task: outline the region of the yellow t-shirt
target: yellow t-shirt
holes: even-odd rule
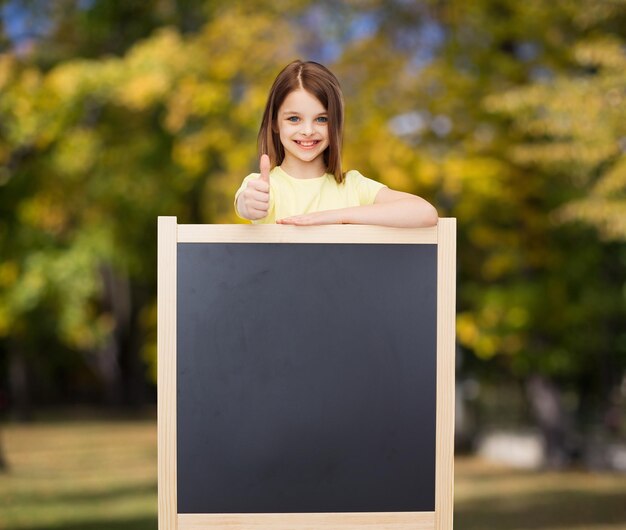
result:
[[[347,171],[343,184],[338,184],[333,175],[327,173],[321,177],[306,179],[298,179],[287,174],[280,166],[276,166],[270,173],[270,197],[268,214],[265,218],[253,221],[254,224],[274,224],[276,220],[295,215],[334,209],[373,204],[377,193],[386,185],[365,177],[356,170]],[[253,173],[246,177],[235,195],[235,210],[239,216],[236,207],[237,197],[246,187],[248,181],[259,177],[260,173]]]

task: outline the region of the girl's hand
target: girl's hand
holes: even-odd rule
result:
[[[303,226],[317,225],[336,224],[340,224],[344,223],[340,214],[340,210],[326,210],[312,213],[293,216],[282,219],[276,221],[277,224],[281,224]]]
[[[260,175],[258,179],[249,180],[246,187],[241,193],[238,199],[238,209],[242,216],[248,219],[253,220],[261,219],[267,216],[269,208],[270,188],[270,161],[267,154],[263,154],[260,159]]]

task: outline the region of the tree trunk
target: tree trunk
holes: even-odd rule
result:
[[[8,462],[6,457],[5,452],[4,446],[2,438],[2,433],[0,430],[0,474],[2,474],[8,472],[9,468]]]
[[[114,322],[113,330],[103,345],[96,353],[96,366],[104,386],[104,401],[106,405],[116,407],[124,404],[124,393],[122,367],[120,362],[124,338],[128,330],[131,306],[128,280],[117,275],[109,264],[104,264],[99,268],[104,287],[102,301],[104,310],[110,312]]]
[[[550,468],[561,468],[569,464],[570,459],[567,444],[567,436],[569,429],[569,421],[563,406],[559,389],[552,381],[541,375],[533,375],[526,382],[526,391],[531,409],[544,440],[544,453],[545,465]]]
[[[134,298],[139,298],[139,294],[133,296],[131,284],[127,276],[120,274],[107,264],[100,266],[105,289],[103,299],[104,309],[112,314],[114,321],[114,330],[99,354],[100,364],[100,371],[105,383],[105,400],[108,405],[138,408],[145,404],[147,391],[144,367],[140,357],[141,335],[137,321],[139,316],[139,310],[140,304],[134,302]]]
[[[8,340],[9,356],[9,364],[8,368],[10,400],[15,417],[20,421],[30,421],[33,417],[33,407],[30,383],[29,371],[27,361],[24,353],[15,340]]]
[[[142,342],[142,331],[138,321],[141,309],[143,306],[142,293],[136,289],[132,291],[133,293],[133,305],[128,328],[123,340],[121,353],[122,357],[121,362],[125,392],[124,396],[126,405],[132,408],[140,408],[147,402],[148,389],[146,381],[146,369],[140,355]]]

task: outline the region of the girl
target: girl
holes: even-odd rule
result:
[[[372,224],[399,227],[423,227],[437,224],[438,215],[434,207],[422,198],[408,193],[392,190],[380,183],[365,177],[355,170],[343,173],[341,163],[341,154],[344,114],[342,93],[336,77],[325,67],[315,62],[304,62],[297,60],[286,66],[278,75],[270,91],[258,137],[261,171],[247,176],[235,196],[235,208],[238,216],[256,223],[273,223],[298,225],[345,224]]]

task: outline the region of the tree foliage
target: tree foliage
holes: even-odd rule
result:
[[[229,3],[205,1],[167,2],[62,1],[48,3],[42,33],[28,46],[21,45],[0,55],[0,348],[8,354],[78,364],[79,357],[96,371],[112,364],[128,368],[140,351],[155,375],[155,223],[157,215],[177,215],[180,223],[235,222],[231,196],[245,175],[256,170],[256,134],[269,85],[280,68],[296,57],[320,60],[336,71],[344,89],[347,105],[345,164],[393,187],[422,195],[459,221],[459,299],[458,338],[464,354],[464,368],[484,377],[523,381],[536,372],[556,380],[577,397],[575,408],[582,416],[595,395],[594,411],[614,405],[626,362],[623,268],[626,262],[624,200],[626,180],[624,113],[626,3],[620,0],[592,3],[491,0],[468,2],[297,1]],[[28,12],[30,2],[12,2]]]
[[[0,97],[2,180],[2,266],[0,270],[0,335],[24,345],[24,336],[32,332],[37,313],[46,313],[52,340],[90,356],[97,354],[120,324],[114,303],[103,304],[105,287],[102,266],[111,266],[116,276],[132,280],[137,311],[153,299],[156,216],[174,214],[183,222],[211,222],[230,218],[231,175],[246,173],[255,157],[256,121],[264,103],[264,89],[276,69],[293,57],[289,44],[291,29],[266,17],[231,9],[207,23],[200,32],[185,36],[174,27],[164,27],[130,47],[124,56],[65,60],[46,71],[7,52],[0,60]],[[270,37],[279,30],[284,45],[278,50]],[[250,67],[242,72],[238,65],[250,60]],[[138,322],[149,320],[138,315]]]

